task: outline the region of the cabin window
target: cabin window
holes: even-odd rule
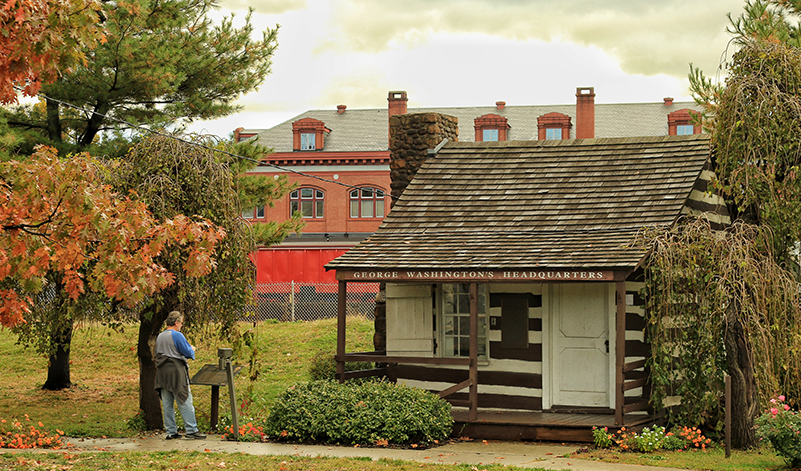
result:
[[[694,134],[693,129],[693,125],[686,124],[688,125],[677,125],[676,128],[676,135],[690,135]]]
[[[292,215],[300,211],[302,218],[324,218],[324,192],[320,190],[312,188],[301,188],[290,192],[290,211]]]
[[[468,357],[470,353],[469,345],[470,339],[470,283],[458,283],[456,284],[443,284],[441,289],[442,325],[442,355],[448,357]],[[487,321],[488,305],[487,287],[483,284],[478,284],[478,357],[487,359]]]
[[[375,188],[361,188],[350,191],[350,218],[384,218],[385,196],[383,190]]]

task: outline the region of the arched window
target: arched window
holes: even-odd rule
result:
[[[380,189],[368,187],[355,189],[350,192],[350,218],[384,218],[385,196],[384,191]]]
[[[324,218],[324,192],[314,188],[301,188],[295,190],[290,193],[290,211],[293,216],[297,212],[301,213],[302,218]]]

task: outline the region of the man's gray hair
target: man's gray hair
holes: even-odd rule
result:
[[[179,311],[173,311],[169,313],[167,319],[166,317],[165,324],[168,326],[174,326],[178,321],[182,322],[183,320],[183,314]]]

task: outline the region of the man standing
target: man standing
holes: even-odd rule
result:
[[[156,342],[156,370],[155,389],[160,395],[163,407],[163,420],[168,440],[181,438],[177,431],[175,416],[174,402],[177,403],[179,411],[183,419],[186,431],[186,439],[206,439],[205,435],[200,434],[197,426],[194,407],[189,383],[188,364],[187,359],[195,360],[195,347],[188,343],[184,335],[180,332],[183,322],[183,315],[178,311],[171,311],[165,321],[167,328],[158,335]]]

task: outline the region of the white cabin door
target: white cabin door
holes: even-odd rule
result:
[[[611,297],[609,283],[568,283],[552,285],[551,316],[551,405],[557,406],[610,407],[610,361],[613,357],[610,353],[610,338],[609,334]]]

